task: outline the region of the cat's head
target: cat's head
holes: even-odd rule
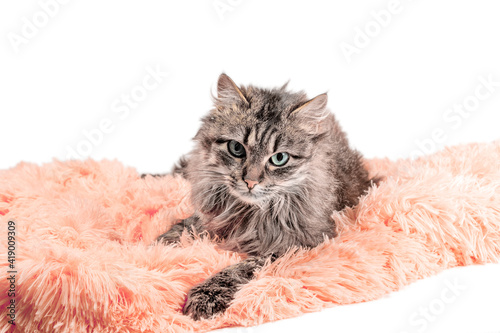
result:
[[[274,89],[263,89],[252,86],[238,87],[227,75],[221,74],[217,86],[217,96],[214,96],[214,108],[202,120],[202,125],[195,138],[197,146],[193,153],[201,155],[193,159],[198,165],[189,168],[195,188],[203,195],[211,195],[211,191],[225,191],[244,202],[258,204],[282,193],[294,193],[301,194],[301,186],[311,174],[311,165],[315,150],[328,131],[327,117],[333,117],[326,107],[327,95],[323,94],[309,100],[303,92],[288,92],[285,86]]]

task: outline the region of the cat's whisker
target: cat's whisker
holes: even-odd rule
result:
[[[209,194],[213,195],[211,196],[216,196],[220,194],[225,190],[223,187],[219,186],[215,187],[217,188],[211,187],[210,187],[200,192],[197,192],[196,194],[192,196],[194,202],[196,202],[202,198],[208,198],[210,197]]]

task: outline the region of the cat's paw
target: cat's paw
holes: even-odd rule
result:
[[[167,245],[172,244],[178,243],[182,234],[175,232],[167,232],[157,237],[156,242],[159,244]]]
[[[182,235],[182,233],[184,229],[184,225],[182,221],[172,226],[172,228],[163,234],[157,237],[156,242],[157,240],[157,243],[166,245],[171,244],[177,243],[179,242]]]
[[[141,176],[141,180],[142,179],[146,178],[147,176],[151,176],[155,178],[159,177],[163,177],[167,175],[168,174],[141,174],[140,178]]]
[[[233,298],[235,290],[229,286],[224,286],[217,283],[211,279],[210,279],[192,288],[188,294],[186,303],[183,308],[183,314],[191,316],[195,320],[199,320],[205,318],[210,318],[218,314],[223,312],[228,308],[230,303]]]
[[[172,226],[170,230],[161,235],[156,239],[156,243],[168,245],[169,244],[174,244],[179,242],[185,230],[191,237],[196,229],[199,231],[203,229],[200,225],[200,220],[198,216],[194,215],[186,219],[181,220]]]

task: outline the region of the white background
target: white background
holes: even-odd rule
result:
[[[40,163],[67,159],[72,149],[82,158],[116,159],[143,172],[167,172],[180,155],[189,151],[201,117],[211,106],[210,93],[223,70],[238,83],[272,87],[290,80],[289,88],[306,90],[311,96],[329,91],[329,105],[347,132],[352,144],[367,157],[405,158],[460,143],[493,141],[500,138],[500,86],[485,87],[480,78],[500,82],[500,3],[494,0],[458,1],[402,0],[398,1],[266,1],[262,0],[134,1],[60,0],[2,1],[0,9],[0,169],[11,168],[21,161]],[[400,292],[375,302],[337,308],[238,332],[302,331],[351,332],[500,332],[500,308],[499,265],[450,270],[436,277],[421,281]],[[456,279],[467,287],[424,327],[410,323],[413,312],[437,302],[447,282]],[[142,83],[154,68],[169,74],[154,88],[141,97]],[[131,94],[144,100],[125,108],[122,99]],[[464,104],[469,108],[459,115],[453,108]],[[357,52],[348,56],[341,50],[349,47]],[[104,123],[107,134],[98,129]]]

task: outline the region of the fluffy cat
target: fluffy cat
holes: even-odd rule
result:
[[[332,212],[357,203],[359,197],[372,185],[367,172],[363,167],[360,154],[349,147],[346,136],[327,107],[327,95],[323,94],[309,100],[303,92],[290,92],[285,88],[265,89],[252,86],[237,86],[227,75],[223,74],[218,78],[217,95],[214,99],[214,108],[203,118],[201,127],[194,138],[196,146],[174,169],[174,173],[182,174],[192,185],[192,201],[196,211],[193,216],[180,222],[158,238],[160,243],[176,243],[185,229],[191,233],[193,228],[198,232],[205,231],[221,240],[221,248],[248,254],[248,258],[217,273],[190,290],[183,312],[196,320],[210,317],[225,310],[240,287],[252,279],[253,275],[268,259],[273,260],[293,247],[311,248],[322,242],[325,237],[336,237],[335,224],[331,217]]]

